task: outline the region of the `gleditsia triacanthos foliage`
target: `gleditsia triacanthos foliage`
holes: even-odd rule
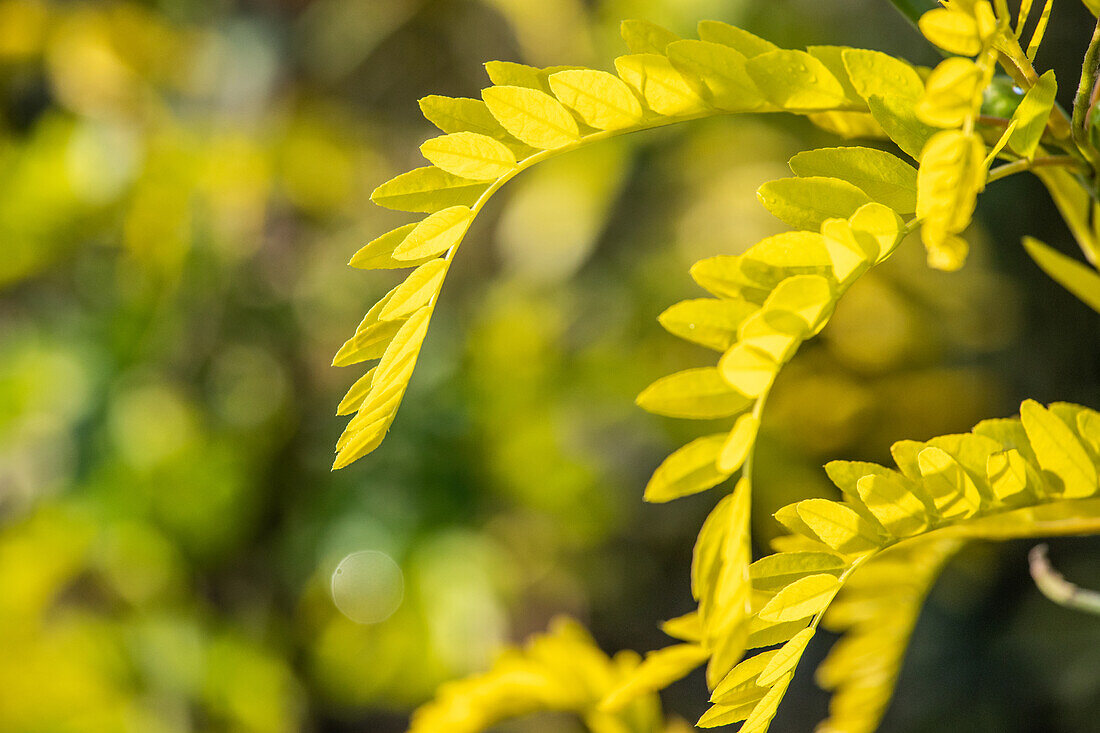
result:
[[[918,166],[884,150],[854,145],[805,151],[789,161],[794,176],[765,183],[757,193],[763,205],[793,231],[764,239],[739,256],[720,255],[695,263],[690,274],[712,296],[682,301],[658,319],[669,332],[722,354],[716,364],[660,378],[637,398],[643,409],[670,417],[731,420],[728,431],[699,437],[662,462],[645,489],[646,501],[662,502],[704,491],[742,472],[733,491],[720,500],[700,530],[690,571],[697,609],[662,626],[678,643],[639,658],[627,652],[609,660],[575,624],[564,621],[522,650],[509,650],[483,675],[448,684],[413,716],[412,731],[478,731],[508,717],[544,710],[576,712],[594,732],[666,731],[655,693],[704,663],[713,705],[697,724],[703,728],[741,723],[743,733],[765,732],[818,625],[844,633],[818,671],[818,682],[835,693],[822,732],[872,732],[886,708],[920,604],[944,563],[968,540],[1100,532],[1100,413],[1075,405],[1023,403],[1019,418],[987,420],[968,433],[894,444],[896,468],[836,460],[825,467],[844,500],[806,499],[775,514],[791,533],[774,541],[775,553],[752,562],[749,528],[752,453],[765,402],[779,369],[828,322],[838,300],[861,274],[890,256],[906,234],[920,229],[931,267],[956,270],[967,256],[964,234],[985,184],[1011,173],[1033,169],[1044,183],[1091,264],[1099,255],[1096,204],[1081,182],[1091,155],[1056,102],[1054,72],[1037,73],[1032,65],[1052,7],[1045,3],[1025,52],[1020,43],[1032,4],[1025,0],[1013,24],[1004,0],[948,0],[919,19],[923,35],[951,56],[929,71],[876,51],[825,45],[790,51],[723,22],[700,22],[698,39],[684,39],[644,21],[625,21],[621,29],[630,53],[615,60],[615,73],[570,67],[541,69],[502,61],[485,64],[492,84],[476,99],[429,96],[420,101],[425,117],[444,133],[420,146],[429,164],[380,185],[371,198],[384,207],[428,215],[369,242],[350,262],[358,268],[415,269],[373,307],[333,361],[340,366],[379,360],[349,391],[338,412],[353,415],[337,447],[336,469],[374,451],[390,427],[408,384],[447,270],[473,219],[503,183],[537,162],[611,136],[722,113],[791,112],[841,136],[890,141]],[[1024,244],[1041,268],[1100,312],[1100,274],[1030,238]],[[1010,118],[983,115],[982,103],[999,63],[1024,93]]]

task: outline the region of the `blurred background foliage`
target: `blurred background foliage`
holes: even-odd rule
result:
[[[560,611],[582,619],[608,651],[661,645],[656,623],[690,608],[687,574],[692,542],[714,493],[655,508],[639,500],[650,470],[701,427],[642,415],[631,400],[650,380],[708,357],[660,331],[654,317],[671,303],[699,294],[686,273],[697,258],[739,251],[781,228],[755,201],[754,191],[800,149],[836,143],[799,120],[726,118],[612,142],[536,168],[508,187],[479,221],[454,269],[408,397],[384,448],[338,475],[327,470],[341,422],[331,414],[353,376],[328,363],[366,308],[392,285],[388,274],[355,272],[344,264],[361,244],[404,220],[369,203],[373,186],[418,163],[415,146],[433,133],[415,104],[426,93],[477,96],[485,59],[610,67],[620,18],[643,17],[688,34],[702,17],[735,22],[786,46],[829,43],[878,47],[926,64],[936,58],[886,2],[783,0],[162,0],[149,2],[0,0],[0,731],[18,733],[244,731],[395,731],[441,681],[484,668],[500,645],[541,629]],[[826,331],[783,375],[764,423],[755,524],[759,551],[778,528],[769,513],[792,499],[833,492],[819,466],[833,457],[885,460],[890,442],[965,429],[982,417],[1009,415],[1022,397],[1100,405],[1100,322],[1027,263],[1016,241],[1025,232],[1072,247],[1039,186],[1012,178],[986,194],[974,255],[960,274],[927,271],[917,242],[854,287]],[[886,731],[1092,731],[1100,711],[1100,624],[1046,603],[1027,582],[1023,547],[976,548],[951,567],[922,620]],[[329,580],[342,557],[361,549],[386,552],[404,571],[405,601],[387,622],[359,626],[334,609]],[[1057,68],[1066,96],[1086,41],[1078,4],[1059,2],[1040,64]],[[1052,557],[1075,581],[1100,587],[1100,543],[1060,540]],[[822,715],[824,699],[801,673],[774,730],[805,731]],[[670,710],[692,720],[704,705],[702,681],[690,678],[665,696]],[[544,718],[518,722],[509,731],[575,731],[574,721]]]

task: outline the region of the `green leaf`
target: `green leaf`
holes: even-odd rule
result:
[[[781,590],[765,604],[757,614],[764,621],[783,622],[795,621],[817,614],[826,608],[840,588],[840,582],[837,576],[830,573],[821,573],[800,578]]]
[[[708,20],[698,22],[698,35],[701,40],[729,46],[737,51],[747,58],[751,58],[769,52],[779,50],[778,46],[745,30],[720,21]]]
[[[620,33],[623,40],[632,54],[638,54],[647,53],[664,55],[667,45],[681,38],[674,33],[647,20],[622,20],[620,27]]]
[[[1069,426],[1055,415],[1033,400],[1027,400],[1021,406],[1020,414],[1022,423],[1041,467],[1059,478],[1064,486],[1061,496],[1068,499],[1092,496],[1099,491],[1097,471],[1085,449]]]
[[[1012,120],[1018,123],[1008,140],[1008,147],[1018,154],[1029,159],[1033,157],[1050,118],[1056,98],[1057,86],[1054,70],[1047,70],[1028,91],[1012,116]]]
[[[420,260],[441,254],[460,242],[467,230],[474,216],[470,208],[463,206],[454,206],[432,214],[417,224],[394,250],[392,255],[393,259],[401,261]]]
[[[751,406],[752,400],[733,389],[723,380],[714,366],[686,370],[661,378],[648,387],[638,396],[636,403],[647,411],[666,416],[693,419],[705,419],[729,417],[739,414]]]
[[[1100,313],[1100,275],[1093,271],[1083,264],[1057,251],[1033,237],[1025,237],[1023,243],[1027,252],[1040,268],[1053,279],[1093,310]]]
[[[872,201],[867,194],[851,183],[836,178],[816,177],[786,178],[768,182],[761,186],[757,193],[758,197],[767,210],[783,222],[796,229],[815,232],[819,231],[823,222],[831,218],[848,218],[861,206]]]
[[[647,502],[661,503],[709,489],[725,480],[733,471],[718,470],[717,460],[727,437],[724,432],[699,438],[680,448],[663,461],[653,474],[645,489],[644,498]]]
[[[809,112],[849,107],[844,88],[820,60],[803,51],[793,50],[778,50],[756,56],[746,62],[745,69],[757,87],[768,101],[783,109],[794,112]]]
[[[684,78],[672,65],[668,58],[662,55],[643,53],[618,57],[614,62],[618,75],[633,89],[639,94],[649,108],[661,116],[675,116],[695,114],[706,110],[706,105]]]
[[[472,206],[487,189],[489,184],[459,177],[433,166],[424,166],[399,175],[376,188],[371,195],[371,200],[380,206],[401,211],[431,213],[456,205]]]
[[[669,332],[684,339],[718,351],[726,351],[736,338],[738,325],[749,315],[757,310],[757,305],[740,300],[701,298],[683,301],[672,306],[662,313],[658,318],[659,323]]]
[[[800,551],[776,553],[762,558],[750,565],[750,574],[754,587],[767,591],[777,590],[807,575],[825,573],[840,574],[847,565],[840,556],[825,552]]]
[[[406,261],[394,259],[392,255],[394,251],[419,224],[414,222],[395,229],[373,240],[357,252],[350,261],[348,265],[362,269],[394,269],[415,267],[433,258],[429,257],[421,261]]]
[[[590,70],[561,71],[549,77],[549,84],[554,94],[561,102],[575,111],[587,125],[602,130],[619,130],[638,125],[643,120],[644,114],[642,107],[634,93],[621,79],[606,72]]]
[[[493,138],[473,132],[457,132],[430,139],[420,146],[421,153],[432,163],[439,168],[460,177],[479,181],[496,179],[512,171],[516,165],[516,158],[511,149]]]
[[[917,170],[901,159],[887,152],[858,146],[848,146],[804,151],[794,156],[789,162],[792,171],[799,177],[831,177],[844,180],[856,186],[872,199],[902,214],[908,214],[916,211],[917,185]]]
[[[806,647],[815,634],[815,629],[806,628],[797,634],[780,648],[760,674],[757,680],[757,685],[769,686],[777,681],[783,676],[794,671]]]
[[[428,304],[439,291],[447,272],[449,263],[442,259],[434,259],[414,270],[405,281],[392,291],[392,295],[378,316],[381,321],[391,321],[407,317],[412,313]]]
[[[909,63],[881,52],[861,49],[849,49],[842,52],[842,59],[850,80],[859,95],[870,104],[871,97],[878,97],[884,99],[896,99],[898,108],[914,104],[924,94],[924,84],[919,74]]]
[[[926,143],[937,132],[936,128],[926,125],[917,117],[913,103],[893,94],[885,97],[873,96],[868,99],[868,107],[872,115],[892,141],[903,151],[915,159],[919,159]]]
[[[567,109],[558,101],[545,92],[518,86],[494,86],[482,90],[482,96],[492,114],[511,135],[534,148],[553,149],[569,145],[580,140],[580,133],[576,121]]]
[[[669,45],[666,51],[669,60],[685,77],[689,83],[693,82],[696,92],[714,106],[725,111],[744,112],[757,110],[765,106],[765,100],[747,73],[745,56],[732,48],[721,44],[697,40],[682,40]]]

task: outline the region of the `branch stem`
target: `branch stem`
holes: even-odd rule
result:
[[[1071,130],[1074,142],[1093,168],[1100,169],[1100,154],[1093,148],[1089,139],[1088,126],[1093,93],[1100,76],[1100,20],[1098,20],[1083,61],[1080,80],[1073,107]]]
[[[1083,165],[1077,158],[1067,155],[1057,155],[1055,156],[1043,156],[1032,159],[1023,159],[1011,162],[993,169],[988,173],[987,184],[1021,172],[1043,167],[1079,167]]]
[[[1031,574],[1037,587],[1047,598],[1064,607],[1093,614],[1100,615],[1100,592],[1084,589],[1065,580],[1062,574],[1052,567],[1047,554],[1047,544],[1041,544],[1032,548],[1029,554],[1029,565]]]

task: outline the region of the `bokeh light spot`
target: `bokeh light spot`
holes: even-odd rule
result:
[[[350,619],[361,624],[371,624],[383,621],[390,617],[400,606],[404,596],[404,583],[402,571],[392,558],[380,551],[360,551],[348,555],[339,564],[332,576],[332,597],[337,608]]]

